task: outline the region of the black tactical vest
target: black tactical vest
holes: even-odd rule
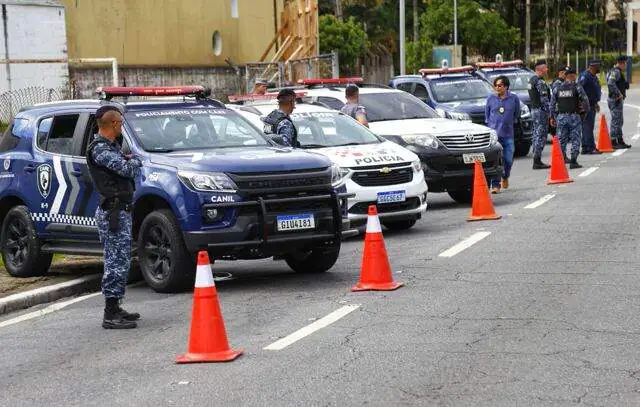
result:
[[[286,120],[290,122],[293,128],[293,136],[291,142],[291,146],[294,147],[300,147],[299,143],[298,142],[298,134],[297,129],[290,117],[286,116],[281,116],[283,117],[278,118],[273,126],[273,132],[275,133],[279,124],[283,121]]]
[[[559,113],[573,114],[579,112],[579,107],[580,99],[576,84],[572,82],[564,82],[558,86],[557,91],[557,109]]]
[[[619,90],[624,98],[626,98],[626,91],[629,87],[627,82],[622,71],[618,68],[614,68],[620,71],[620,78],[616,81],[616,85]]]
[[[537,86],[537,82],[541,80],[537,75],[533,75],[529,80],[529,87],[528,92],[530,97],[531,103],[531,107],[538,109],[544,107],[542,104],[542,97],[549,96],[549,89],[546,83],[542,80],[543,87],[543,93],[539,92]]]
[[[87,149],[86,156],[89,173],[94,184],[101,197],[101,204],[108,200],[115,198],[119,198],[123,202],[128,203],[132,203],[135,187],[135,183],[129,178],[123,177],[111,170],[103,166],[99,165],[93,160],[91,152],[96,145],[104,140],[97,138],[90,143]]]

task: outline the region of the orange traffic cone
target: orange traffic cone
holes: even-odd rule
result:
[[[404,284],[400,282],[394,282],[388,259],[376,206],[370,204],[368,212],[368,218],[365,239],[365,244],[362,261],[360,280],[357,284],[352,287],[350,291],[365,291],[369,290],[384,291],[395,290]]]
[[[475,161],[474,168],[474,174],[473,197],[471,214],[468,218],[467,221],[490,220],[499,219],[502,217],[495,213],[494,207],[490,196],[486,179],[482,165],[479,161]]]
[[[553,139],[551,161],[551,166],[547,184],[569,183],[573,181],[569,176],[564,160],[559,141],[557,136],[554,136]]]
[[[200,251],[198,257],[192,314],[191,327],[188,348],[188,352],[176,358],[176,363],[221,362],[232,361],[243,353],[242,349],[236,350],[230,349],[228,343],[223,320],[221,313],[208,255],[206,251]]]
[[[600,122],[599,127],[598,138],[597,149],[602,152],[614,152],[611,141],[607,126],[605,115],[601,113],[600,116]]]

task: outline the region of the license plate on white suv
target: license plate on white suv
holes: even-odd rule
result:
[[[377,203],[380,204],[400,202],[406,201],[406,191],[402,190],[403,191],[397,191],[381,192],[377,194]]]
[[[277,216],[276,220],[277,224],[277,231],[291,231],[313,229],[315,228],[315,220],[313,214],[302,214],[298,215],[287,215]]]
[[[464,154],[462,155],[464,163],[467,164],[472,164],[476,162],[474,161],[478,161],[482,163],[486,162],[485,154],[483,153],[470,153],[468,154]]]

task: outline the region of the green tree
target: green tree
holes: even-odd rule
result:
[[[355,64],[358,57],[364,54],[367,46],[367,36],[361,25],[355,21],[354,17],[350,17],[343,22],[338,21],[336,17],[332,15],[322,15],[319,20],[319,34],[320,52],[327,53],[337,50],[338,52],[341,71],[353,73],[355,69]]]
[[[418,41],[407,42],[406,47],[406,68],[408,72],[417,73],[418,70],[422,68],[429,68],[433,65],[432,59],[433,43],[428,37],[420,36]]]

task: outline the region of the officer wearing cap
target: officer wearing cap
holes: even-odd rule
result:
[[[273,111],[265,118],[263,120],[268,126],[269,132],[276,134],[282,137],[282,143],[287,146],[300,147],[297,138],[297,131],[290,117],[290,115],[295,108],[296,98],[295,92],[290,88],[286,88],[279,91],[277,98],[279,107]]]
[[[573,69],[569,68],[565,72],[565,81],[556,87],[552,93],[551,106],[552,124],[557,125],[557,131],[562,150],[566,162],[566,145],[571,141],[571,155],[570,168],[583,168],[577,161],[580,150],[582,127],[581,119],[585,116],[589,109],[589,101],[587,96],[581,86],[576,83],[576,73]]]
[[[256,79],[252,93],[253,94],[262,95],[266,94],[268,83],[266,80],[262,79]]]
[[[631,146],[625,143],[623,139],[622,129],[623,125],[623,107],[626,96],[626,90],[630,87],[624,76],[623,70],[625,70],[627,57],[625,56],[618,57],[616,66],[610,71],[607,79],[607,83],[609,92],[608,101],[608,105],[611,112],[611,116],[610,135],[613,148],[618,149],[630,148]]]
[[[557,75],[552,82],[550,86],[551,93],[562,83],[564,82],[565,78],[565,71],[569,68],[565,65],[560,65],[557,70]],[[552,136],[557,136],[557,129],[554,124],[550,122],[549,131]]]
[[[369,127],[368,123],[366,110],[363,106],[359,105],[359,88],[354,84],[349,84],[345,90],[345,97],[347,100],[347,102],[341,109],[342,112],[350,116],[366,127]]]
[[[541,155],[544,148],[549,130],[550,92],[550,90],[544,79],[548,71],[547,65],[545,60],[541,59],[536,62],[535,67],[535,74],[530,78],[528,86],[528,92],[530,97],[532,110],[531,112],[533,120],[533,169],[545,169],[551,167],[547,164],[542,162]]]
[[[578,80],[578,84],[581,85],[588,97],[589,101],[590,109],[583,122],[582,127],[582,154],[602,154],[596,147],[594,136],[594,132],[595,118],[596,114],[600,109],[598,104],[601,98],[601,87],[597,75],[600,71],[601,62],[598,60],[591,60],[587,69],[581,73]]]
[[[100,196],[99,204],[96,210],[95,217],[100,239],[104,246],[104,271],[102,279],[102,292],[105,298],[105,307],[102,326],[106,329],[128,329],[137,327],[136,321],[141,316],[137,313],[129,313],[120,307],[120,303],[124,296],[131,259],[132,227],[131,209],[135,187],[135,178],[139,177],[142,164],[139,159],[123,153],[117,140],[121,133],[123,117],[119,109],[111,105],[99,107],[95,115],[99,129],[93,140],[87,148],[86,156],[89,173],[94,185]]]

